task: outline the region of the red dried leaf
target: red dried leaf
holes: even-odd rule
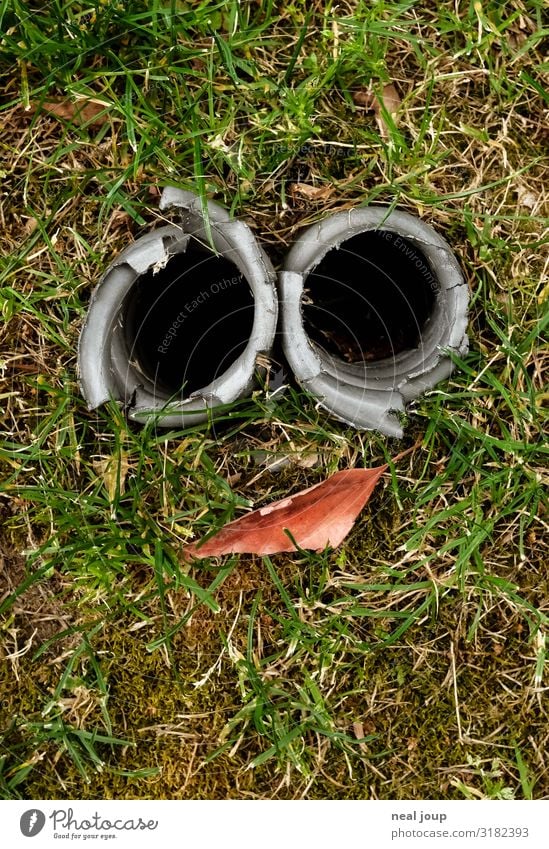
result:
[[[351,469],[338,472],[323,482],[252,512],[228,524],[202,545],[199,541],[184,548],[184,556],[199,558],[234,553],[250,553],[264,555],[297,550],[285,530],[289,531],[299,547],[304,549],[323,550],[326,546],[337,547],[347,535],[387,466],[383,465],[370,469]]]

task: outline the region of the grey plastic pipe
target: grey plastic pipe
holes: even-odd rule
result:
[[[327,410],[339,419],[359,428],[378,430],[388,436],[401,437],[403,432],[399,417],[406,405],[452,373],[451,351],[462,355],[468,350],[467,327],[468,289],[457,262],[447,242],[428,225],[408,213],[378,206],[335,213],[307,229],[291,248],[279,277],[281,299],[283,346],[288,361],[299,383]]]
[[[81,390],[91,410],[112,398],[123,404],[130,419],[143,422],[153,417],[161,427],[186,426],[204,421],[219,407],[246,396],[252,388],[258,361],[271,350],[277,324],[277,303],[274,268],[245,223],[231,220],[226,210],[208,201],[209,233],[205,224],[199,198],[190,192],[168,187],[161,196],[160,209],[176,208],[181,214],[180,224],[158,228],[138,239],[121,253],[109,267],[93,293],[79,342],[78,365]]]

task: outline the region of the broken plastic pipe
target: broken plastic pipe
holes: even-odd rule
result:
[[[447,242],[428,225],[408,213],[378,206],[337,213],[308,228],[291,248],[279,277],[280,285],[284,352],[297,380],[329,413],[358,428],[375,429],[389,436],[402,437],[399,415],[408,403],[452,373],[451,351],[461,355],[468,351],[467,326],[468,289],[457,262]]]
[[[124,405],[130,419],[145,422],[153,416],[159,425],[168,427],[193,425],[205,420],[220,405],[229,404],[247,395],[252,389],[258,361],[271,350],[277,324],[277,300],[273,267],[246,224],[230,219],[228,212],[214,202],[208,202],[209,228],[204,220],[200,199],[190,192],[168,187],[162,194],[160,209],[177,208],[181,214],[180,224],[161,227],[137,239],[114,260],[93,293],[79,344],[79,375],[82,392],[91,410],[112,398]]]

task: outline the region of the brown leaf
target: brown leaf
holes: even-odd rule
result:
[[[356,105],[368,109],[374,109],[375,98],[374,94],[369,90],[361,89],[353,92],[353,100]]]
[[[374,111],[376,119],[381,135],[384,140],[389,140],[390,136],[390,128],[386,119],[383,113],[383,109],[391,116],[395,124],[397,123],[397,116],[401,103],[401,99],[394,85],[392,84],[385,84],[380,94],[374,94],[369,90],[359,90],[353,93],[353,100],[355,104],[364,108]]]
[[[364,733],[364,727],[362,721],[355,721],[352,726],[354,735],[355,735],[356,739],[361,739],[365,736]]]
[[[289,192],[293,195],[299,195],[305,198],[313,200],[325,199],[329,197],[333,190],[331,186],[315,187],[305,183],[296,182],[289,185]]]
[[[285,530],[289,531],[299,547],[320,551],[327,546],[338,547],[352,527],[356,518],[366,503],[379,479],[388,466],[384,465],[370,469],[351,469],[338,472],[322,482],[293,495],[254,511],[228,524],[206,542],[192,544],[185,547],[183,556],[199,558],[234,553],[252,553],[261,555],[297,550]]]
[[[117,491],[122,495],[124,492],[125,482],[130,465],[126,452],[121,451],[119,455],[113,455],[101,458],[93,461],[93,466],[98,475],[102,477],[110,502],[114,501]]]
[[[37,219],[33,217],[28,217],[25,222],[23,228],[23,232],[26,237],[30,236],[36,229],[38,225]]]
[[[383,139],[389,140],[391,129],[383,113],[382,108],[392,117],[395,124],[397,123],[396,118],[401,102],[401,100],[393,84],[384,85],[381,95],[376,98],[376,102],[374,109],[380,133]]]
[[[365,733],[364,724],[360,721],[355,721],[352,726],[354,734],[357,740],[363,740]],[[363,741],[359,743],[359,747],[363,752],[367,752],[367,744]]]
[[[83,99],[76,101],[61,100],[59,101],[45,101],[41,106],[47,112],[64,120],[72,122],[80,126],[87,123],[94,125],[99,126],[107,122],[109,118],[107,110],[108,104],[93,100]]]

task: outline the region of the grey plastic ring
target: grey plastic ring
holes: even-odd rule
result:
[[[169,187],[163,191],[160,209],[177,208],[181,214],[181,222],[146,233],[123,251],[108,268],[93,293],[80,338],[78,354],[78,367],[81,390],[91,410],[113,398],[124,405],[129,419],[145,422],[153,418],[161,427],[188,426],[207,420],[218,406],[229,404],[251,392],[258,363],[271,348],[276,330],[277,315],[276,276],[269,260],[250,230],[243,222],[231,220],[225,209],[208,201],[209,229],[205,223],[199,198],[192,193]],[[230,321],[237,324],[240,337],[232,340]],[[196,329],[199,317],[201,330]]]
[[[284,352],[297,380],[327,410],[336,417],[359,428],[376,429],[389,436],[401,437],[403,432],[398,413],[404,411],[405,405],[452,374],[451,350],[463,356],[468,347],[467,328],[468,289],[450,245],[431,227],[411,214],[378,206],[336,213],[309,227],[295,242],[279,275]],[[373,327],[388,347],[377,357],[375,346],[359,337]],[[331,294],[338,295],[340,306],[348,296],[351,306],[339,325]],[[337,337],[345,336],[356,351],[346,361]],[[311,331],[311,310],[320,323],[323,336]],[[361,341],[362,355],[356,355],[357,341]],[[403,336],[404,341],[397,345],[392,338]],[[405,333],[398,322],[406,324]],[[351,268],[352,278],[345,276]]]

